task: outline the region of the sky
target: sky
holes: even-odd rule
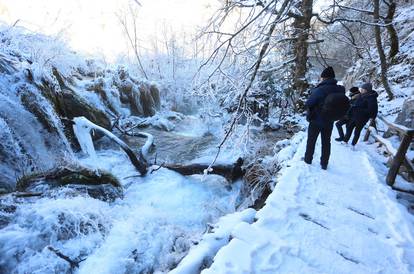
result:
[[[132,3],[133,7],[138,10],[138,31],[143,47],[150,47],[149,41],[155,37],[162,39],[166,32],[185,33],[190,34],[195,32],[209,17],[214,12],[213,7],[218,0],[138,0],[140,5],[133,0],[4,0],[0,0],[0,20],[8,24],[12,24],[18,20],[17,25],[25,27],[31,30],[50,35],[58,34],[64,37],[71,47],[77,51],[105,56],[110,59],[126,51],[126,40],[118,19],[117,15],[124,13],[127,9],[128,3]]]

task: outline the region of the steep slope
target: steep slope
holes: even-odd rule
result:
[[[106,67],[96,60],[87,60],[82,56],[73,52],[59,39],[30,32],[24,29],[0,25],[0,193],[13,190],[18,179],[27,174],[48,170],[55,167],[76,162],[72,148],[78,146],[73,137],[71,119],[78,116],[84,116],[93,122],[106,128],[111,129],[111,120],[118,117],[139,116],[152,116],[161,108],[160,93],[156,85],[137,79],[124,67]]]

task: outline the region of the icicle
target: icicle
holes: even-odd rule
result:
[[[142,136],[147,137],[147,139],[146,143],[142,146],[141,151],[143,157],[148,163],[149,155],[149,151],[152,145],[153,145],[154,139],[153,135],[146,133],[142,132],[138,132],[138,134]]]
[[[92,142],[91,132],[92,128],[87,119],[83,117],[77,117],[73,119],[74,123],[73,128],[75,135],[81,147],[82,152],[93,158],[96,158],[96,153],[94,147],[93,140]]]
[[[84,117],[77,117],[73,118],[74,126],[73,126],[75,134],[81,146],[82,151],[93,157],[96,157],[96,155],[91,136],[90,134],[92,129],[96,130],[102,133],[116,143],[126,152],[132,163],[142,175],[145,175],[147,171],[147,163],[146,159],[140,159],[145,157],[141,156],[139,160],[132,150],[120,139],[108,130],[93,123]],[[148,151],[153,141],[153,136],[146,133],[142,133],[142,135],[146,136],[148,139],[141,151],[141,155],[147,154],[148,156]]]

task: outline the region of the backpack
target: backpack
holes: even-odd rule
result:
[[[341,92],[337,92],[333,93],[329,93],[325,98],[322,104],[321,109],[321,116],[328,120],[332,121],[336,121],[342,119],[347,113],[350,107],[350,102],[349,98],[343,93]]]

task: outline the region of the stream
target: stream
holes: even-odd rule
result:
[[[11,194],[0,197],[0,273],[91,273],[110,274],[167,272],[175,267],[208,229],[209,224],[214,224],[221,216],[234,212],[243,198],[241,181],[231,184],[222,177],[215,175],[200,175],[184,176],[163,167],[141,178],[124,152],[104,137],[95,143],[97,158],[77,154],[79,161],[84,165],[109,171],[119,179],[124,188],[123,197],[110,202],[92,198],[84,191],[70,187],[55,188],[40,197],[19,198]],[[210,163],[213,159],[220,141],[219,136],[220,125],[213,126],[207,125],[198,117],[187,116],[182,120],[174,122],[174,130],[168,131],[150,127],[139,130],[153,134],[155,141],[155,148],[148,157],[152,164],[157,158],[157,164],[167,163]],[[262,134],[258,137],[261,144],[265,144],[258,154],[272,155],[274,141],[290,137],[285,129]],[[216,162],[233,163],[242,152],[234,146],[230,149],[225,149]],[[131,147],[137,152],[145,141],[145,138],[120,136]],[[72,265],[52,250],[58,251],[72,261]]]
[[[85,194],[75,193],[68,187],[55,189],[45,196],[29,198],[17,198],[11,195],[5,195],[0,200],[0,273],[92,273],[151,273],[157,271],[165,272],[173,268],[197,241],[206,230],[208,224],[216,222],[219,217],[235,211],[241,182],[231,185],[222,177],[214,175],[194,175],[185,177],[175,172],[162,168],[144,177],[140,177],[123,152],[107,143],[103,138],[97,148],[97,159],[79,155],[81,163],[91,167],[104,169],[113,173],[121,182],[124,187],[123,199],[118,199],[110,203],[92,198]],[[186,162],[211,154],[218,140],[212,135],[206,133],[201,122],[194,118],[186,118],[171,132],[151,128],[143,129],[155,136],[157,158],[162,161]],[[72,267],[48,248],[49,246],[75,261],[79,263],[79,267]],[[138,149],[145,140],[135,137],[130,137],[126,140],[131,147]]]

